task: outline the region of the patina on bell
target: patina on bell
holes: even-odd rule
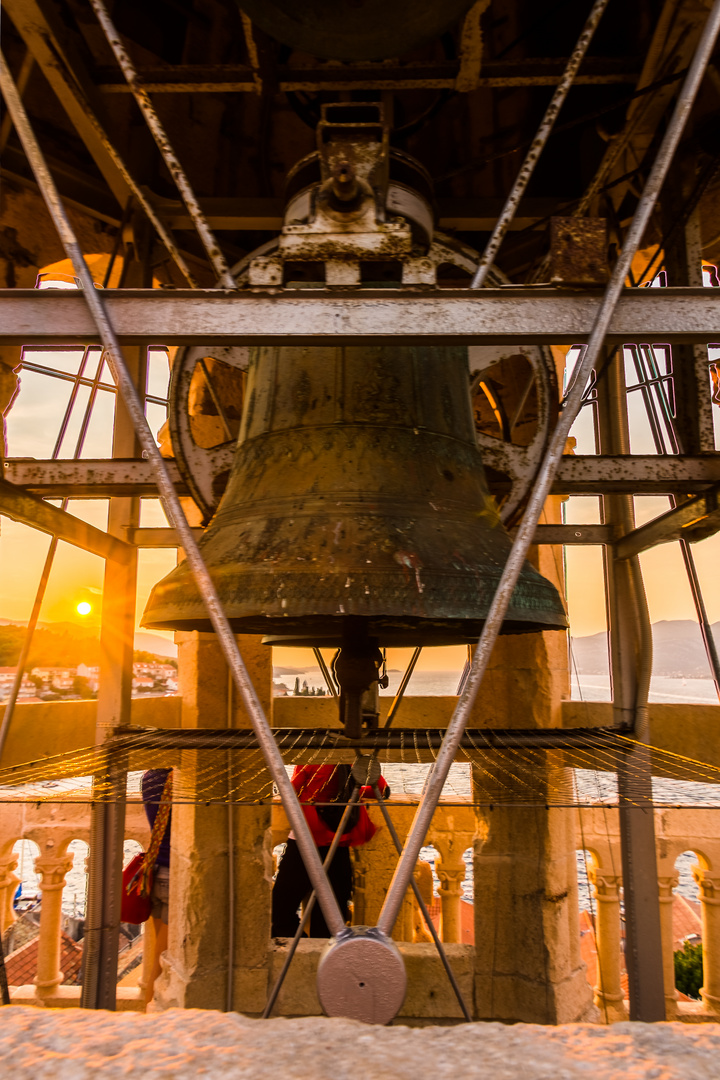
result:
[[[270,635],[286,644],[328,646],[355,643],[366,658],[376,647],[471,643],[479,636],[511,545],[489,491],[476,441],[468,387],[467,349],[460,347],[263,347],[253,351],[237,452],[226,492],[199,544],[234,632]],[[208,615],[186,562],[180,565],[154,587],[142,621],[147,628],[211,631]],[[509,606],[502,632],[513,633],[566,627],[566,615],[556,588],[526,562]]]

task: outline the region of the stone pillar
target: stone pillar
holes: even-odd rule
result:
[[[42,896],[40,926],[38,944],[38,960],[37,973],[34,981],[38,996],[42,998],[51,997],[59,984],[63,982],[63,974],[60,968],[60,938],[62,918],[62,891],[65,885],[65,879],[74,862],[71,855],[58,856],[45,854],[38,857],[34,863],[35,871],[41,876],[39,885]]]
[[[674,1020],[677,1016],[677,992],[675,987],[673,917],[673,903],[674,897],[673,890],[677,886],[679,878],[677,873],[671,875],[658,877],[661,926],[662,952],[666,1013],[666,1020]]]
[[[169,944],[162,961],[162,971],[155,985],[154,1008],[184,1007],[225,1010],[228,1003],[228,944],[230,937],[230,866],[233,874],[234,940],[232,1009],[256,1015],[263,1010],[267,994],[272,870],[269,805],[234,806],[230,817],[227,800],[230,789],[234,801],[271,795],[271,781],[259,755],[250,770],[248,755],[232,756],[226,751],[183,752],[173,792],[180,801],[173,806],[170,873]],[[224,728],[230,714],[234,728],[250,728],[250,723],[234,689],[230,705],[228,668],[214,634],[179,633],[177,637],[183,727]],[[256,691],[269,717],[271,710],[272,666],[271,649],[257,637],[239,637],[240,650]]]
[[[152,919],[148,919],[143,925],[143,943],[142,972],[138,980],[138,985],[142,996],[142,1000],[145,1001],[147,996],[147,988],[149,984],[153,965],[156,934],[154,924]]]
[[[12,855],[8,860],[0,862],[0,936],[4,935],[7,930],[15,921],[13,903],[14,895],[20,880],[13,872],[18,867],[18,858]]]
[[[703,985],[700,992],[703,1003],[710,1012],[720,1015],[720,875],[694,865],[692,873],[699,886],[702,911],[703,967]]]
[[[374,823],[380,827],[370,843],[353,850],[354,896],[353,924],[375,926],[398,860],[398,856],[392,839],[384,824],[380,809],[369,802],[368,811]],[[408,888],[392,931],[392,938],[396,941],[412,942],[416,920],[413,892]],[[391,797],[389,809],[400,840],[404,844],[412,818],[414,807],[410,805],[403,805],[403,800]]]
[[[500,754],[492,752],[482,756],[473,772],[473,799],[483,807],[477,826],[486,841],[475,845],[474,874],[475,960],[475,1002],[477,1019],[557,1024],[594,1019],[596,1015],[580,949],[575,833],[572,813],[563,807],[553,808],[554,791],[567,785],[567,777],[550,755]],[[496,643],[468,728],[562,727],[561,702],[569,693],[566,635],[560,632],[502,636]],[[539,553],[540,571],[553,578],[556,568],[550,550]]]
[[[588,876],[597,901],[596,916],[597,981],[594,991],[594,1002],[600,1012],[601,1020],[611,1023],[628,1019],[621,984],[621,930],[619,889],[621,884],[621,877],[595,867],[588,867]]]
[[[444,943],[460,943],[462,938],[460,908],[462,893],[462,885],[465,879],[466,867],[461,855],[469,843],[462,847],[462,841],[459,837],[457,842],[447,841],[436,837],[432,840],[440,855],[435,867],[440,883],[442,912],[440,937]]]

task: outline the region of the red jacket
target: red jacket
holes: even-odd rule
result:
[[[313,802],[325,803],[334,801],[338,793],[338,782],[336,768],[333,764],[296,766],[292,778],[292,783],[299,800],[312,835],[318,847],[328,847],[332,842],[335,832],[322,820]],[[358,847],[368,842],[377,831],[378,827],[372,822],[365,806],[359,806],[359,819],[353,828],[342,836],[339,846],[348,847]],[[372,786],[362,786],[360,799],[373,797]],[[381,775],[377,785],[383,792],[388,784]]]

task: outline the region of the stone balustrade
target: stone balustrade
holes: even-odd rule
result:
[[[714,827],[715,815],[706,810],[670,809],[655,811],[658,852],[658,874],[667,1019],[695,1020],[720,1017],[720,835]],[[18,884],[18,859],[12,848],[19,839],[33,840],[40,850],[34,862],[42,897],[37,971],[33,985],[11,988],[13,1002],[55,1007],[79,1005],[80,988],[64,985],[60,961],[61,895],[73,862],[68,850],[71,840],[89,841],[89,807],[84,803],[55,804],[49,803],[6,804],[0,808],[0,926],[4,933],[14,920],[13,896]],[[612,1022],[628,1018],[621,980],[621,903],[622,881],[618,814],[614,810],[591,808],[572,811],[577,845],[588,851],[588,877],[593,896],[597,955],[594,1000],[603,1021]],[[436,850],[434,869],[440,886],[440,938],[451,947],[462,943],[461,922],[462,887],[466,872],[464,853],[474,846],[476,863],[482,859],[482,829],[473,805],[439,805],[425,841]],[[677,857],[688,850],[697,853],[698,865],[692,870],[700,892],[704,953],[704,983],[698,1005],[678,1002],[674,982],[673,949],[673,891],[678,884]],[[381,828],[370,845],[353,852],[356,883],[353,922],[372,925],[376,921],[397,861],[389,831]],[[404,946],[433,949],[412,893],[409,889],[392,935]],[[415,809],[410,801],[394,797],[388,806],[401,841],[407,836]],[[129,802],[125,837],[147,845],[148,831],[141,805]],[[275,805],[266,841],[268,848],[284,839],[288,828],[282,807]],[[140,977],[139,988],[118,988],[118,1008],[142,1008],[144,977]],[[415,876],[427,904],[432,901],[433,881],[428,865],[419,863]],[[146,932],[143,971],[146,976],[153,945],[149,924]],[[476,924],[486,928],[493,922],[491,912],[477,913]],[[379,808],[370,804],[369,812],[379,826],[383,823]],[[408,964],[419,964],[425,953],[407,954]]]
[[[19,881],[16,872],[19,860],[12,850],[18,840],[32,840],[40,850],[34,861],[34,869],[39,878],[41,900],[37,968],[34,983],[10,988],[13,1004],[27,1004],[55,1007],[80,1006],[80,986],[62,986],[64,977],[61,966],[62,893],[74,861],[68,847],[74,839],[90,843],[90,815],[88,803],[5,803],[0,809],[0,932],[4,934],[15,920],[13,900]],[[126,819],[126,838],[147,847],[149,832],[143,808],[138,802],[128,802]],[[141,978],[138,988],[118,988],[118,1009],[144,1009],[144,992]],[[144,948],[143,974],[146,974],[153,942],[148,933]]]
[[[655,813],[659,900],[667,1019],[700,1021],[720,1018],[720,833],[717,828],[717,811],[685,808],[658,809]],[[594,999],[603,1020],[610,1023],[627,1018],[627,1006],[621,990],[621,897],[622,879],[619,816],[616,810],[601,808],[575,810],[577,846],[583,846],[588,854],[588,876],[593,894],[597,957]],[[693,852],[699,861],[692,871],[699,888],[702,926],[704,984],[701,990],[701,1003],[680,1002],[675,988],[673,916],[673,891],[679,882],[676,859],[685,852]]]

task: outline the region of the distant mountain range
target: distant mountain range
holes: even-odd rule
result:
[[[710,672],[699,625],[691,620],[665,620],[653,624],[653,674],[662,677],[695,678],[710,678]],[[574,663],[581,674],[605,674],[608,670],[608,653],[607,632],[602,632],[594,635],[572,639],[572,650]],[[720,649],[720,621],[711,626],[714,638]]]
[[[663,677],[708,678],[710,673],[700,630],[697,624],[690,620],[673,620],[653,623],[653,674]],[[71,623],[40,623],[36,632],[30,659],[35,665],[68,666],[83,662],[90,666],[97,662],[98,632],[96,628],[83,628]],[[607,632],[572,639],[573,662],[580,674],[605,674],[608,669]],[[16,662],[26,624],[0,618],[0,666],[13,666]],[[135,648],[162,657],[177,657],[177,648],[172,641],[150,632],[139,631],[135,635]],[[275,667],[275,676],[294,676],[302,674],[310,668]],[[713,634],[720,650],[720,621],[712,625]]]
[[[95,627],[86,627],[67,622],[39,623],[34,635],[28,666],[73,667],[80,663],[93,666],[99,662],[99,629]],[[17,662],[26,631],[26,623],[0,619],[0,667],[13,667]],[[161,658],[177,658],[177,649],[174,642],[149,632],[136,632],[134,642],[134,650],[145,652]]]

